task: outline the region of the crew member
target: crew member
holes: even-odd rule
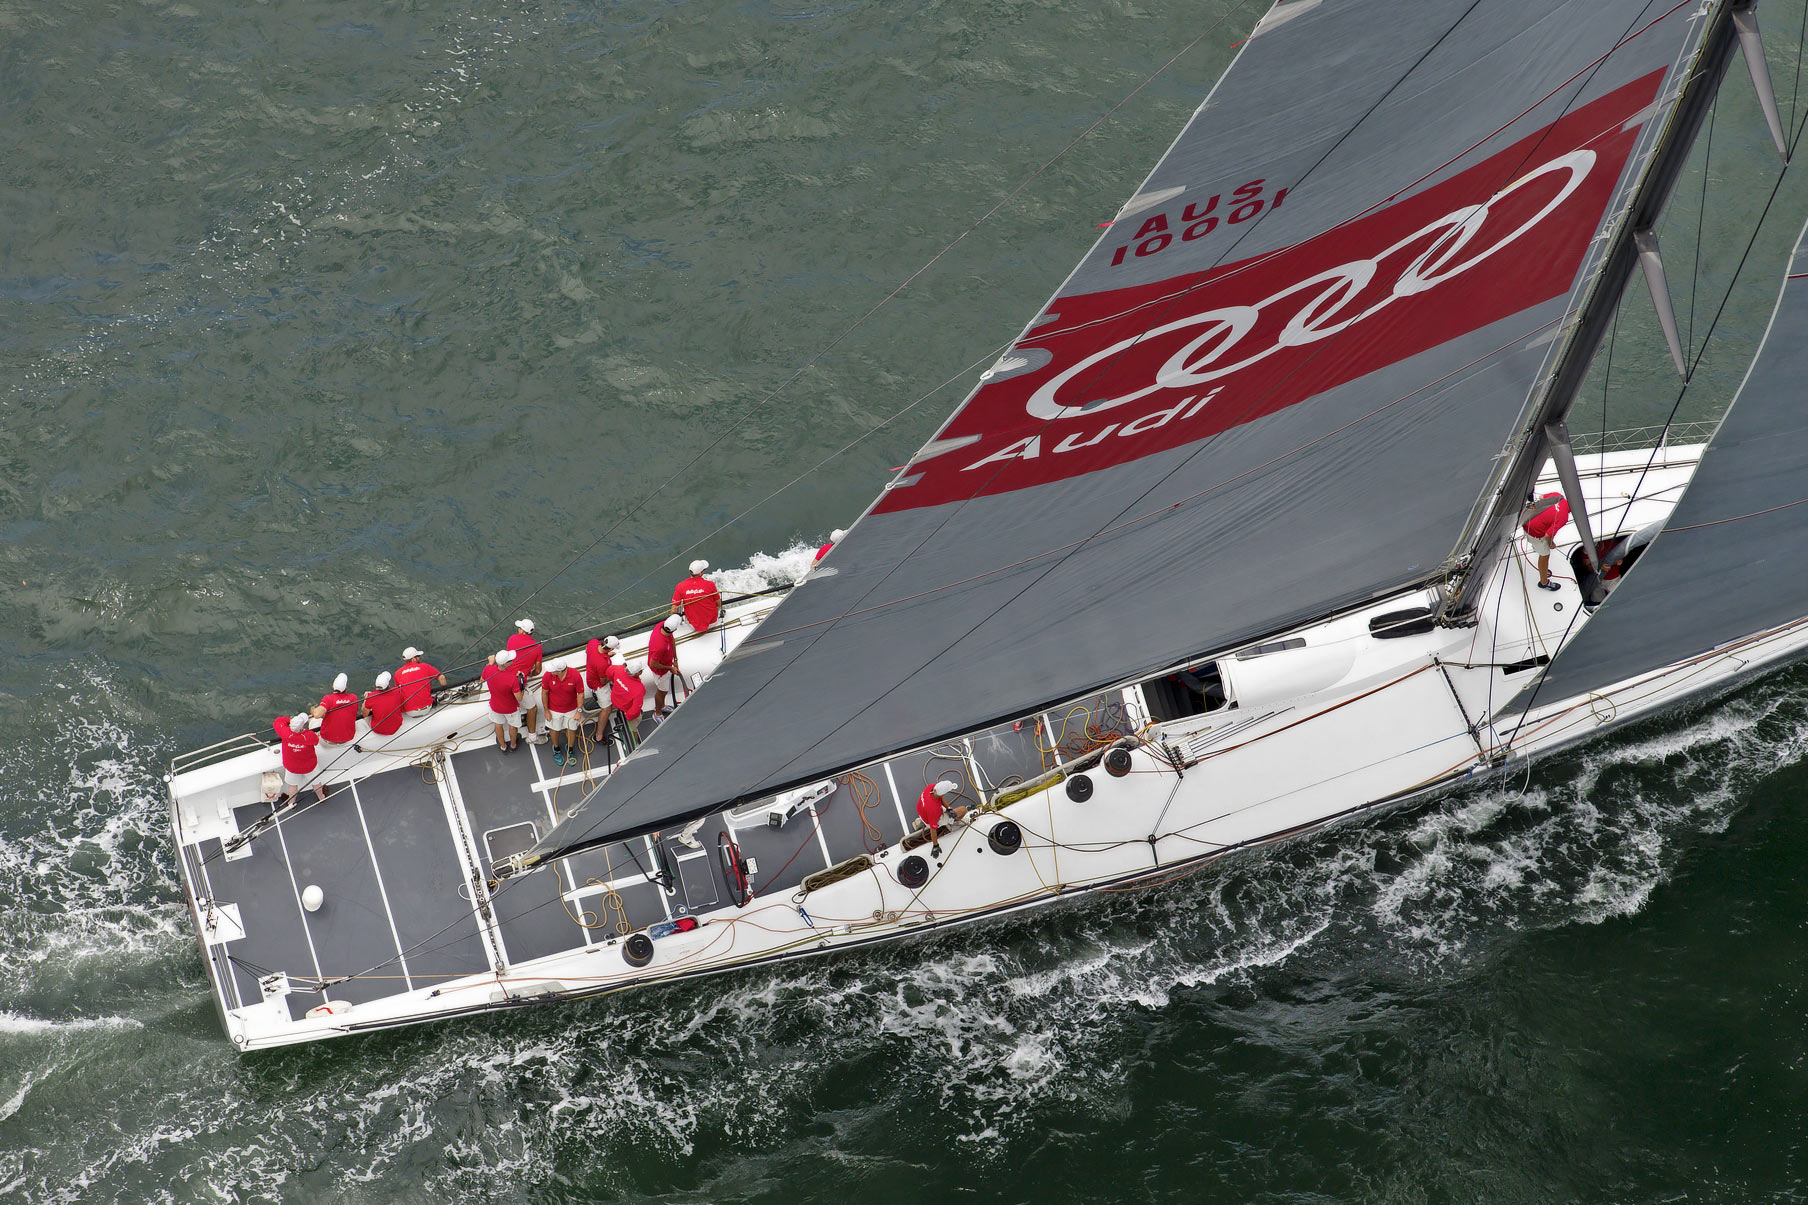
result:
[[[599,743],[605,740],[607,727],[612,711],[608,686],[610,672],[614,664],[614,654],[619,648],[619,640],[614,636],[590,639],[586,648],[585,686],[588,691],[595,696],[595,703],[598,713],[594,740]]]
[[[708,569],[708,561],[699,559],[690,564],[690,576],[678,583],[673,594],[673,609],[698,633],[707,632],[717,621],[721,607],[720,593],[716,585],[702,574]]]
[[[434,704],[433,691],[434,682],[443,687],[447,684],[446,676],[430,664],[423,661],[424,651],[410,645],[404,652],[404,663],[395,671],[394,680],[403,691],[404,712],[411,716],[425,714]]]
[[[642,665],[637,661],[624,664],[616,664],[610,668],[610,704],[619,716],[626,734],[627,748],[631,751],[639,742],[638,726],[645,695],[645,688],[641,678]]]
[[[560,670],[547,670],[541,678],[542,692],[547,711],[547,726],[551,735],[554,765],[560,766],[577,759],[581,700],[584,690],[584,675],[573,665]],[[561,750],[562,741],[566,749]]]
[[[678,668],[677,652],[674,635],[681,622],[680,617],[674,614],[668,617],[649,634],[647,650],[647,669],[652,674],[655,691],[655,713],[661,719],[670,712],[667,706],[668,693],[673,693],[674,675]]]
[[[522,673],[515,664],[517,657],[513,650],[503,649],[490,657],[481,675],[488,691],[490,713],[499,750],[505,753],[514,751],[519,745],[516,739],[524,683]]]
[[[313,777],[318,767],[317,747],[320,739],[316,730],[321,722],[304,711],[293,716],[277,716],[272,725],[281,743],[282,776],[284,787],[275,805],[279,809],[298,796],[299,789]],[[314,782],[317,801],[323,801],[327,794],[324,783]]]
[[[526,684],[521,708],[525,716],[522,732],[531,743],[540,743],[546,739],[538,730],[539,709],[541,703],[542,647],[532,634],[536,625],[529,617],[516,622],[517,632],[508,638],[507,647],[515,653],[516,668],[523,674]]]
[[[941,850],[939,844],[940,826],[947,807],[947,799],[958,792],[958,786],[953,780],[943,779],[925,786],[918,799],[916,808],[920,823],[928,828],[932,835],[932,856],[941,857]],[[969,809],[964,805],[956,804],[954,808],[954,817],[957,822],[965,819]]]
[[[404,717],[403,698],[404,693],[401,687],[392,685],[392,675],[388,672],[382,672],[375,678],[375,688],[365,693],[363,700],[363,712],[369,721],[372,735],[392,736],[399,731]]]
[[[1559,591],[1560,585],[1550,580],[1549,560],[1554,548],[1554,537],[1570,520],[1570,505],[1560,493],[1550,493],[1530,502],[1522,518],[1523,528],[1528,539],[1528,546],[1537,554],[1538,588],[1550,591]]]
[[[360,712],[360,698],[347,690],[348,676],[341,672],[335,678],[332,691],[321,697],[316,714],[320,716],[319,736],[324,741],[334,744],[345,744],[355,740],[357,720]]]
[[[844,529],[835,529],[830,534],[829,541],[821,545],[813,558],[812,567],[822,561],[830,552],[847,534]]]

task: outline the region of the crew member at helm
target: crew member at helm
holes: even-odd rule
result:
[[[1554,537],[1570,520],[1570,505],[1561,493],[1549,493],[1530,502],[1522,516],[1522,524],[1531,550],[1537,554],[1538,588],[1550,591],[1559,591],[1560,585],[1550,580],[1549,560],[1554,548]]]
[[[673,609],[699,634],[707,631],[718,621],[721,605],[720,594],[716,585],[702,574],[708,569],[708,561],[699,559],[690,564],[690,576],[677,583],[673,595]]]

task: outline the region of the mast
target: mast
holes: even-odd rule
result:
[[[1523,414],[1514,451],[1504,460],[1488,505],[1459,538],[1454,558],[1463,570],[1450,587],[1440,610],[1440,620],[1457,625],[1472,620],[1479,599],[1468,588],[1487,579],[1487,572],[1506,549],[1519,520],[1521,507],[1547,455],[1568,457],[1566,421],[1632,274],[1640,264],[1639,244],[1654,228],[1714,100],[1739,41],[1736,17],[1750,21],[1757,0],[1733,0],[1717,4],[1683,91],[1624,218],[1620,222],[1543,393]],[[1588,530],[1579,493],[1569,500],[1583,530]]]

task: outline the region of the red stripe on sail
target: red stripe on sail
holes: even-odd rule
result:
[[[1098,471],[1185,445],[1264,417],[1567,293],[1606,212],[1664,73],[1660,70],[1624,85],[1439,184],[1278,252],[1146,285],[1059,298],[1057,324],[1028,335],[1012,354],[1039,349],[1053,358],[1031,372],[986,385],[975,394],[937,441],[973,440],[911,466],[914,478],[889,490],[875,508],[886,513],[1013,491]],[[1229,213],[1200,216],[1184,194],[1140,223],[1156,253],[1204,235]],[[1309,180],[1287,202],[1306,204]]]

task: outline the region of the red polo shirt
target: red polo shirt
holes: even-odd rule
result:
[[[648,669],[657,676],[669,673],[677,667],[677,657],[674,637],[662,624],[654,628],[648,638],[647,663]]]
[[[547,671],[542,678],[542,684],[546,706],[550,712],[564,714],[577,710],[584,688],[584,678],[573,666],[559,672]]]
[[[639,719],[645,695],[645,688],[639,677],[628,672],[624,665],[615,665],[610,669],[611,695],[611,705],[623,715],[625,719],[631,722]]]
[[[918,815],[930,829],[937,829],[946,810],[942,797],[935,792],[935,783],[927,784],[918,798],[916,809]]]
[[[821,561],[827,556],[834,546],[834,542],[828,542],[820,546],[813,559],[813,566]]]
[[[372,732],[379,735],[394,735],[399,729],[403,719],[403,691],[400,687],[393,685],[387,689],[366,691],[364,701],[369,713]]]
[[[435,667],[423,661],[417,660],[398,667],[393,676],[393,683],[404,690],[404,709],[408,711],[420,711],[431,707],[433,703],[432,681],[441,673]]]
[[[313,772],[318,766],[317,746],[319,742],[319,735],[311,729],[294,730],[291,725],[292,717],[284,715],[276,718],[273,727],[281,742],[283,768],[292,774],[303,774]]]
[[[489,707],[494,715],[512,715],[520,710],[519,702],[522,689],[521,673],[513,663],[507,667],[491,664],[485,666],[481,676],[489,692]]]
[[[589,691],[598,691],[607,679],[613,660],[608,650],[604,648],[600,638],[593,638],[587,644],[586,653],[585,686]]]
[[[512,666],[530,675],[541,673],[542,647],[531,635],[519,631],[509,637],[506,646],[517,654]]]
[[[673,593],[673,607],[699,633],[706,631],[716,623],[720,613],[721,604],[719,591],[715,584],[702,576],[694,575],[679,582]]]
[[[347,743],[355,739],[360,697],[350,692],[332,692],[323,696],[319,704],[326,709],[318,735],[327,742],[338,744]]]

